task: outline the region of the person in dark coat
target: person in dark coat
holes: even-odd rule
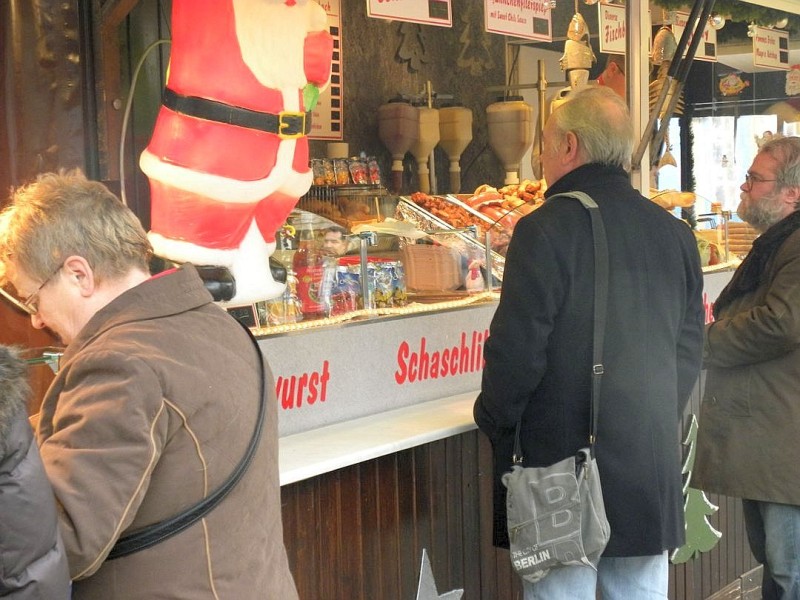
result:
[[[27,415],[26,404],[30,392],[26,377],[26,366],[14,349],[0,345],[0,597],[15,600],[61,600],[70,598],[70,581],[65,550],[59,534],[55,498],[45,472]]]
[[[699,423],[696,460],[692,481],[693,487],[743,499],[744,518],[751,550],[758,561],[764,564],[762,594],[765,600],[800,598],[800,482],[795,452],[800,449],[800,401],[800,173],[800,137],[774,137],[763,145],[746,174],[737,215],[762,233],[713,306],[714,321],[706,326],[704,361],[707,373]]]
[[[507,253],[501,297],[484,350],[485,363],[481,392],[474,406],[475,421],[492,442],[495,460],[495,545],[507,547],[505,491],[499,478],[511,468],[515,425],[521,420],[523,466],[546,466],[575,454],[588,443],[594,283],[593,239],[588,211],[575,199],[551,196],[566,191],[583,190],[598,204],[607,232],[610,264],[608,309],[603,358],[605,369],[601,390],[596,454],[611,537],[597,568],[578,566],[554,570],[538,583],[523,582],[526,598],[595,598],[596,588],[602,590],[604,600],[666,598],[668,577],[667,551],[684,544],[684,527],[679,423],[700,369],[703,334],[702,273],[695,239],[688,226],[634,190],[625,169],[632,153],[632,127],[624,100],[607,88],[589,87],[575,93],[549,117],[544,132],[543,170],[550,185],[544,205],[518,222]]]

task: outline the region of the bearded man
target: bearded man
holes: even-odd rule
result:
[[[279,295],[284,287],[272,279],[268,260],[275,248],[275,233],[311,183],[307,135],[310,130],[311,111],[330,79],[333,40],[327,30],[327,14],[315,0],[174,0],[172,15],[173,44],[164,98],[149,145],[140,158],[140,166],[151,182],[151,230],[148,236],[156,254],[175,261],[228,267],[237,283],[232,304],[245,304]]]
[[[742,498],[748,539],[755,558],[764,565],[763,599],[800,599],[800,471],[795,457],[800,448],[800,395],[800,184],[800,137],[776,137],[763,145],[744,178],[738,215],[762,233],[713,306],[714,321],[705,329],[704,362],[707,372],[692,486],[711,492]]]

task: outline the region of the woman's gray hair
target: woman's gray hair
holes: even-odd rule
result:
[[[0,215],[0,262],[13,261],[35,279],[45,280],[70,255],[82,256],[88,261],[98,279],[113,279],[124,275],[132,268],[147,269],[152,250],[145,231],[137,217],[103,183],[88,180],[80,170],[40,174],[35,182],[15,190],[8,205]]]
[[[570,93],[566,102],[553,112],[550,118],[554,120],[559,137],[562,141],[567,132],[571,132],[577,137],[583,160],[587,163],[599,163],[629,169],[633,150],[633,127],[627,106],[620,96],[608,88],[600,86],[586,86]]]

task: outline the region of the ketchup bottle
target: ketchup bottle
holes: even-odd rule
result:
[[[306,218],[302,224],[298,236],[298,247],[293,258],[293,270],[297,279],[297,294],[304,320],[326,317],[322,295],[322,286],[324,274],[324,258],[316,242],[310,218]]]

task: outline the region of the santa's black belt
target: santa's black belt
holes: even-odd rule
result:
[[[273,133],[284,139],[296,138],[308,134],[311,126],[311,112],[305,112],[283,111],[277,114],[260,112],[238,107],[199,97],[180,95],[166,87],[162,101],[163,105],[176,112],[201,119],[208,120]]]

